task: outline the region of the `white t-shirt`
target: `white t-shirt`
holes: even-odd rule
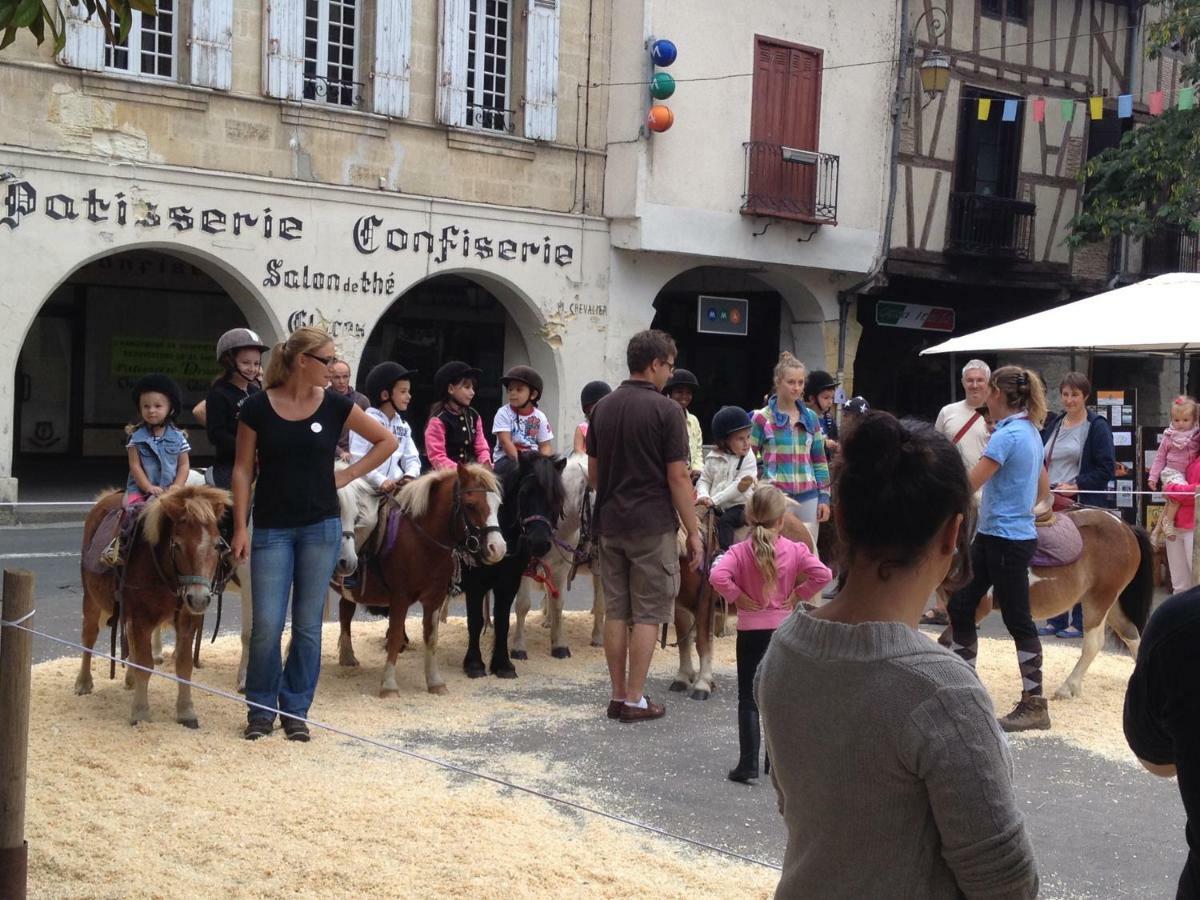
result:
[[[371,407],[365,412],[390,431],[398,440],[397,450],[376,469],[362,476],[374,489],[379,490],[385,480],[397,480],[406,476],[414,478],[420,476],[420,460],[412,435],[411,427],[398,413],[390,419],[381,410]],[[373,445],[356,432],[351,431],[349,448],[352,461],[357,461],[371,451]]]
[[[981,414],[959,441],[957,446],[968,472],[978,463],[988,442],[989,435],[984,418]],[[952,441],[959,432],[976,413],[975,409],[964,400],[942,407],[935,422],[935,429]]]
[[[498,410],[494,419],[493,434],[507,432],[519,452],[525,450],[538,451],[540,443],[554,440],[553,435],[547,418],[541,410],[535,407],[529,415],[520,415],[508,404]],[[497,440],[493,453],[493,462],[498,461],[507,454]]]

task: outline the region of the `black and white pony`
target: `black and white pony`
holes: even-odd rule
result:
[[[510,659],[508,647],[509,619],[518,590],[531,561],[543,558],[551,549],[555,529],[563,514],[564,498],[562,473],[567,461],[530,452],[521,454],[516,462],[502,463],[497,469],[502,498],[499,514],[501,533],[507,547],[506,558],[491,566],[463,566],[462,585],[466,598],[469,639],[469,646],[463,665],[468,677],[478,678],[490,673],[502,678],[514,678],[518,675]],[[480,647],[480,637],[485,624],[484,597],[491,590],[493,598],[494,640],[490,665],[485,668]]]

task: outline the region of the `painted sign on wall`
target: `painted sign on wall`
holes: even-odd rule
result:
[[[935,307],[913,304],[880,301],[876,306],[876,325],[921,330],[952,332],[955,327],[955,312],[952,308]]]

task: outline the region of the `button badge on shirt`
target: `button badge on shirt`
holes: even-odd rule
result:
[[[316,434],[320,434],[323,430],[323,426],[318,422],[313,422],[310,426],[311,431]]]

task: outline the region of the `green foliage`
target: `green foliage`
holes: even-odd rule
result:
[[[39,45],[49,36],[52,40],[56,53],[62,49],[65,41],[65,15],[55,0],[0,0],[0,51],[12,44],[22,30],[32,34]],[[86,9],[89,18],[97,17],[110,41],[117,42],[128,33],[132,20],[132,11],[137,10],[149,15],[156,15],[155,0],[67,0],[71,6]]]
[[[1071,222],[1069,243],[1075,246],[1121,234],[1144,238],[1167,226],[1181,227],[1194,233],[1200,231],[1200,105],[1190,110],[1168,110],[1164,115],[1126,134],[1118,147],[1104,152],[1083,166],[1079,177],[1086,185],[1081,211]],[[1146,39],[1152,60],[1168,50],[1184,55],[1181,77],[1184,81],[1200,82],[1200,0],[1151,0],[1150,7],[1160,7],[1161,19],[1149,25]]]

